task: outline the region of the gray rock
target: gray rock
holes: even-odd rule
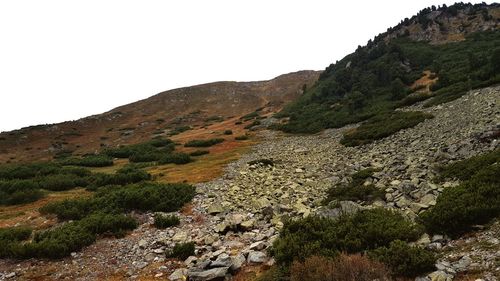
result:
[[[225,277],[229,269],[228,267],[217,267],[219,268],[214,268],[202,271],[189,271],[188,274],[189,280],[196,281],[204,281],[213,280]]]
[[[224,211],[224,207],[223,209],[222,205],[218,204],[214,204],[210,205],[207,211],[208,213],[213,215],[214,214],[223,213]]]
[[[238,254],[240,255],[232,256],[231,259],[232,264],[230,268],[230,269],[232,272],[236,272],[237,271],[242,267],[246,260],[244,255],[242,254]]]
[[[177,269],[168,277],[170,281],[185,281],[188,275],[188,270],[185,268],[181,268]]]
[[[227,254],[225,253],[221,253],[217,258],[217,259],[210,264],[210,267],[231,267],[232,265],[232,261],[231,257]]]
[[[249,252],[247,260],[250,263],[262,263],[266,262],[267,258],[267,256],[264,252],[256,251],[253,251]]]

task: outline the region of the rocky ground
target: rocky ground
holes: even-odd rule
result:
[[[210,280],[217,277],[229,276],[250,265],[272,265],[274,261],[267,255],[266,250],[277,236],[284,216],[306,216],[312,214],[332,216],[374,206],[398,209],[411,218],[433,205],[443,189],[458,183],[434,184],[431,179],[435,176],[435,166],[466,158],[499,147],[498,132],[500,128],[500,86],[474,91],[456,101],[430,108],[413,107],[433,114],[435,118],[427,120],[413,128],[401,131],[387,138],[362,147],[350,148],[338,144],[343,131],[352,127],[330,130],[314,136],[286,136],[278,132],[262,131],[265,141],[255,147],[252,152],[228,166],[223,178],[197,185],[198,194],[190,205],[179,213],[182,225],[164,230],[152,228],[153,214],[136,215],[144,224],[122,239],[103,239],[83,251],[61,261],[0,261],[0,280],[51,279],[85,280],[120,279],[159,279],[182,280],[187,275],[192,280]],[[441,252],[436,271],[417,280],[451,280],[467,274],[483,280],[500,280],[500,226],[497,222],[459,240],[450,240],[442,236],[423,236],[418,243]],[[361,169],[373,167],[380,169],[367,181],[386,191],[385,200],[376,201],[371,206],[350,202],[341,202],[333,210],[320,205],[327,188],[337,183],[347,181],[349,175]],[[183,262],[165,259],[165,254],[175,242],[196,241],[196,255]],[[263,159],[273,160],[271,165],[265,161],[253,161]]]

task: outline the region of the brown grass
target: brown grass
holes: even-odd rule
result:
[[[313,280],[318,281],[349,281],[353,280],[362,281],[371,281],[375,279],[380,280],[390,280],[390,275],[388,270],[383,264],[369,260],[369,259],[361,255],[344,255],[344,254],[333,260],[325,257],[312,256],[306,259],[303,263],[297,262],[293,262],[291,269],[291,281]]]
[[[430,86],[435,83],[437,82],[438,78],[430,79],[430,76],[434,74],[430,70],[426,70],[422,72],[423,76],[415,81],[409,88],[414,89],[418,87],[425,87],[419,90],[416,92],[421,93],[430,93]]]

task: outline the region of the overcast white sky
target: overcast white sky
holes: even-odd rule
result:
[[[357,45],[363,45],[377,34],[396,24],[404,17],[409,17],[425,7],[445,3],[449,5],[455,1],[438,2],[429,0],[369,1],[270,0],[264,1],[212,0],[116,1],[94,0],[71,1],[67,0],[1,0],[0,5],[0,131],[16,129],[25,126],[66,121],[104,112],[121,105],[145,98],[168,89],[222,80],[247,81],[266,80],[285,73],[307,69],[320,70],[354,50]]]

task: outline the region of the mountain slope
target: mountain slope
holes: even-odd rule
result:
[[[457,4],[450,7],[435,9],[425,9],[411,19],[407,19],[395,27],[369,41],[366,46],[360,47],[353,53],[325,69],[318,82],[296,101],[287,107],[280,115],[289,118],[289,122],[278,127],[287,132],[304,133],[317,132],[326,128],[334,128],[365,120],[380,114],[385,114],[400,106],[409,105],[433,97],[427,104],[437,104],[455,99],[471,89],[483,87],[500,82],[500,48],[500,34],[498,23],[500,19],[500,8],[497,4],[487,5],[473,5]],[[423,80],[428,82],[424,85],[418,84]]]
[[[35,126],[0,134],[0,163],[9,161],[13,162],[35,160],[50,159],[55,156],[67,153],[79,154],[92,153],[104,147],[114,147],[120,144],[129,144],[148,140],[157,135],[167,135],[176,128],[189,126],[201,128],[215,121],[221,121],[230,117],[238,117],[253,112],[259,108],[264,113],[275,112],[300,95],[304,84],[311,85],[317,80],[319,72],[313,71],[301,71],[280,76],[268,81],[248,82],[218,82],[170,90],[140,101],[119,107],[105,113],[88,117],[75,121],[64,122],[59,124]]]

